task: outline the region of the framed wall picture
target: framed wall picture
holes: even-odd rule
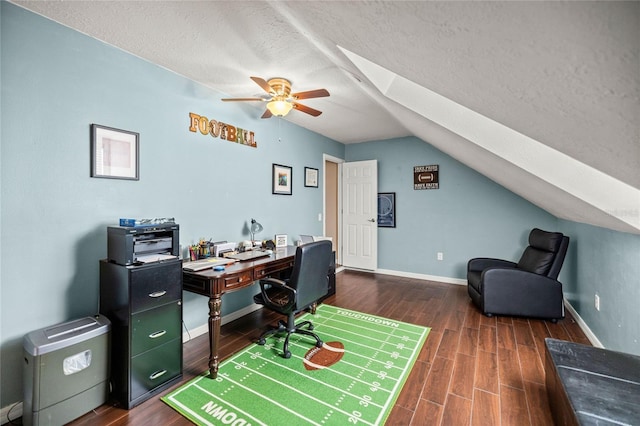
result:
[[[91,127],[91,177],[135,180],[139,180],[139,135],[138,133],[92,124]]]
[[[396,213],[395,192],[388,193],[378,193],[378,227],[387,227],[396,228]]]
[[[288,195],[292,195],[292,167],[277,164],[273,164],[272,173],[272,193],[275,194]]]
[[[276,234],[275,237],[275,246],[278,247],[286,247],[288,243],[288,239],[286,234]]]
[[[305,167],[305,182],[304,186],[307,187],[313,187],[317,188],[318,186],[318,169],[315,168]]]

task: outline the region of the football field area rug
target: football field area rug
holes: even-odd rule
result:
[[[314,315],[307,313],[296,319],[313,321],[315,331],[325,343],[322,348],[315,348],[313,338],[297,334],[291,334],[289,346],[291,358],[285,359],[281,356],[284,337],[269,337],[264,345],[252,344],[222,362],[216,379],[209,378],[206,372],[162,398],[164,402],[198,425],[328,425],[360,424],[365,425],[382,425],[388,416],[429,333],[429,328],[326,305],[320,305]]]

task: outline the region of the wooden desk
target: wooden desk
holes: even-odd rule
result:
[[[183,289],[195,293],[209,297],[209,316],[208,323],[210,346],[209,368],[211,378],[216,378],[219,364],[218,353],[221,322],[221,312],[222,294],[250,286],[255,281],[292,268],[294,263],[296,247],[292,246],[275,249],[272,255],[251,261],[237,262],[233,265],[226,267],[225,271],[216,271],[209,269],[197,272],[183,271]]]

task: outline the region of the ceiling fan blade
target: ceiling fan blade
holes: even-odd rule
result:
[[[226,102],[233,101],[265,101],[265,99],[259,98],[224,98],[220,100]]]
[[[266,109],[264,113],[261,117],[263,119],[269,118],[272,117],[272,114],[270,110]]]
[[[325,89],[318,89],[314,90],[307,91],[301,92],[299,92],[291,94],[291,98],[292,97],[296,99],[307,99],[312,98],[325,97],[330,96],[329,92]]]
[[[266,92],[270,94],[272,94],[273,90],[269,84],[268,85],[267,81],[259,77],[252,76],[251,79],[255,82]]]
[[[315,117],[316,117],[322,114],[322,112],[318,110],[309,107],[295,102],[292,102],[294,108],[300,111],[311,115]]]

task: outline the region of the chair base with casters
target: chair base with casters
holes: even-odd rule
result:
[[[323,346],[323,341],[314,333],[311,331],[314,329],[313,324],[309,321],[302,321],[296,324],[294,316],[292,315],[288,317],[287,322],[279,319],[278,327],[263,332],[258,341],[258,345],[264,345],[266,342],[266,338],[276,334],[286,334],[285,341],[283,347],[283,358],[287,359],[291,357],[291,353],[288,348],[289,346],[289,341],[291,334],[295,333],[312,337],[316,340],[315,346],[319,348]],[[305,325],[308,329],[304,329]]]
[[[315,310],[316,303],[328,294],[329,288],[329,274],[332,255],[332,242],[324,240],[305,244],[297,248],[291,277],[287,281],[269,277],[259,281],[261,293],[254,295],[254,302],[288,317],[286,321],[280,320],[277,328],[268,330],[260,336],[258,344],[264,345],[267,337],[275,334],[286,333],[283,349],[283,358],[290,358],[289,343],[290,336],[294,333],[315,338],[315,346],[319,348],[323,346],[323,342],[313,331],[313,324],[309,321],[295,322],[295,315],[307,309]]]

